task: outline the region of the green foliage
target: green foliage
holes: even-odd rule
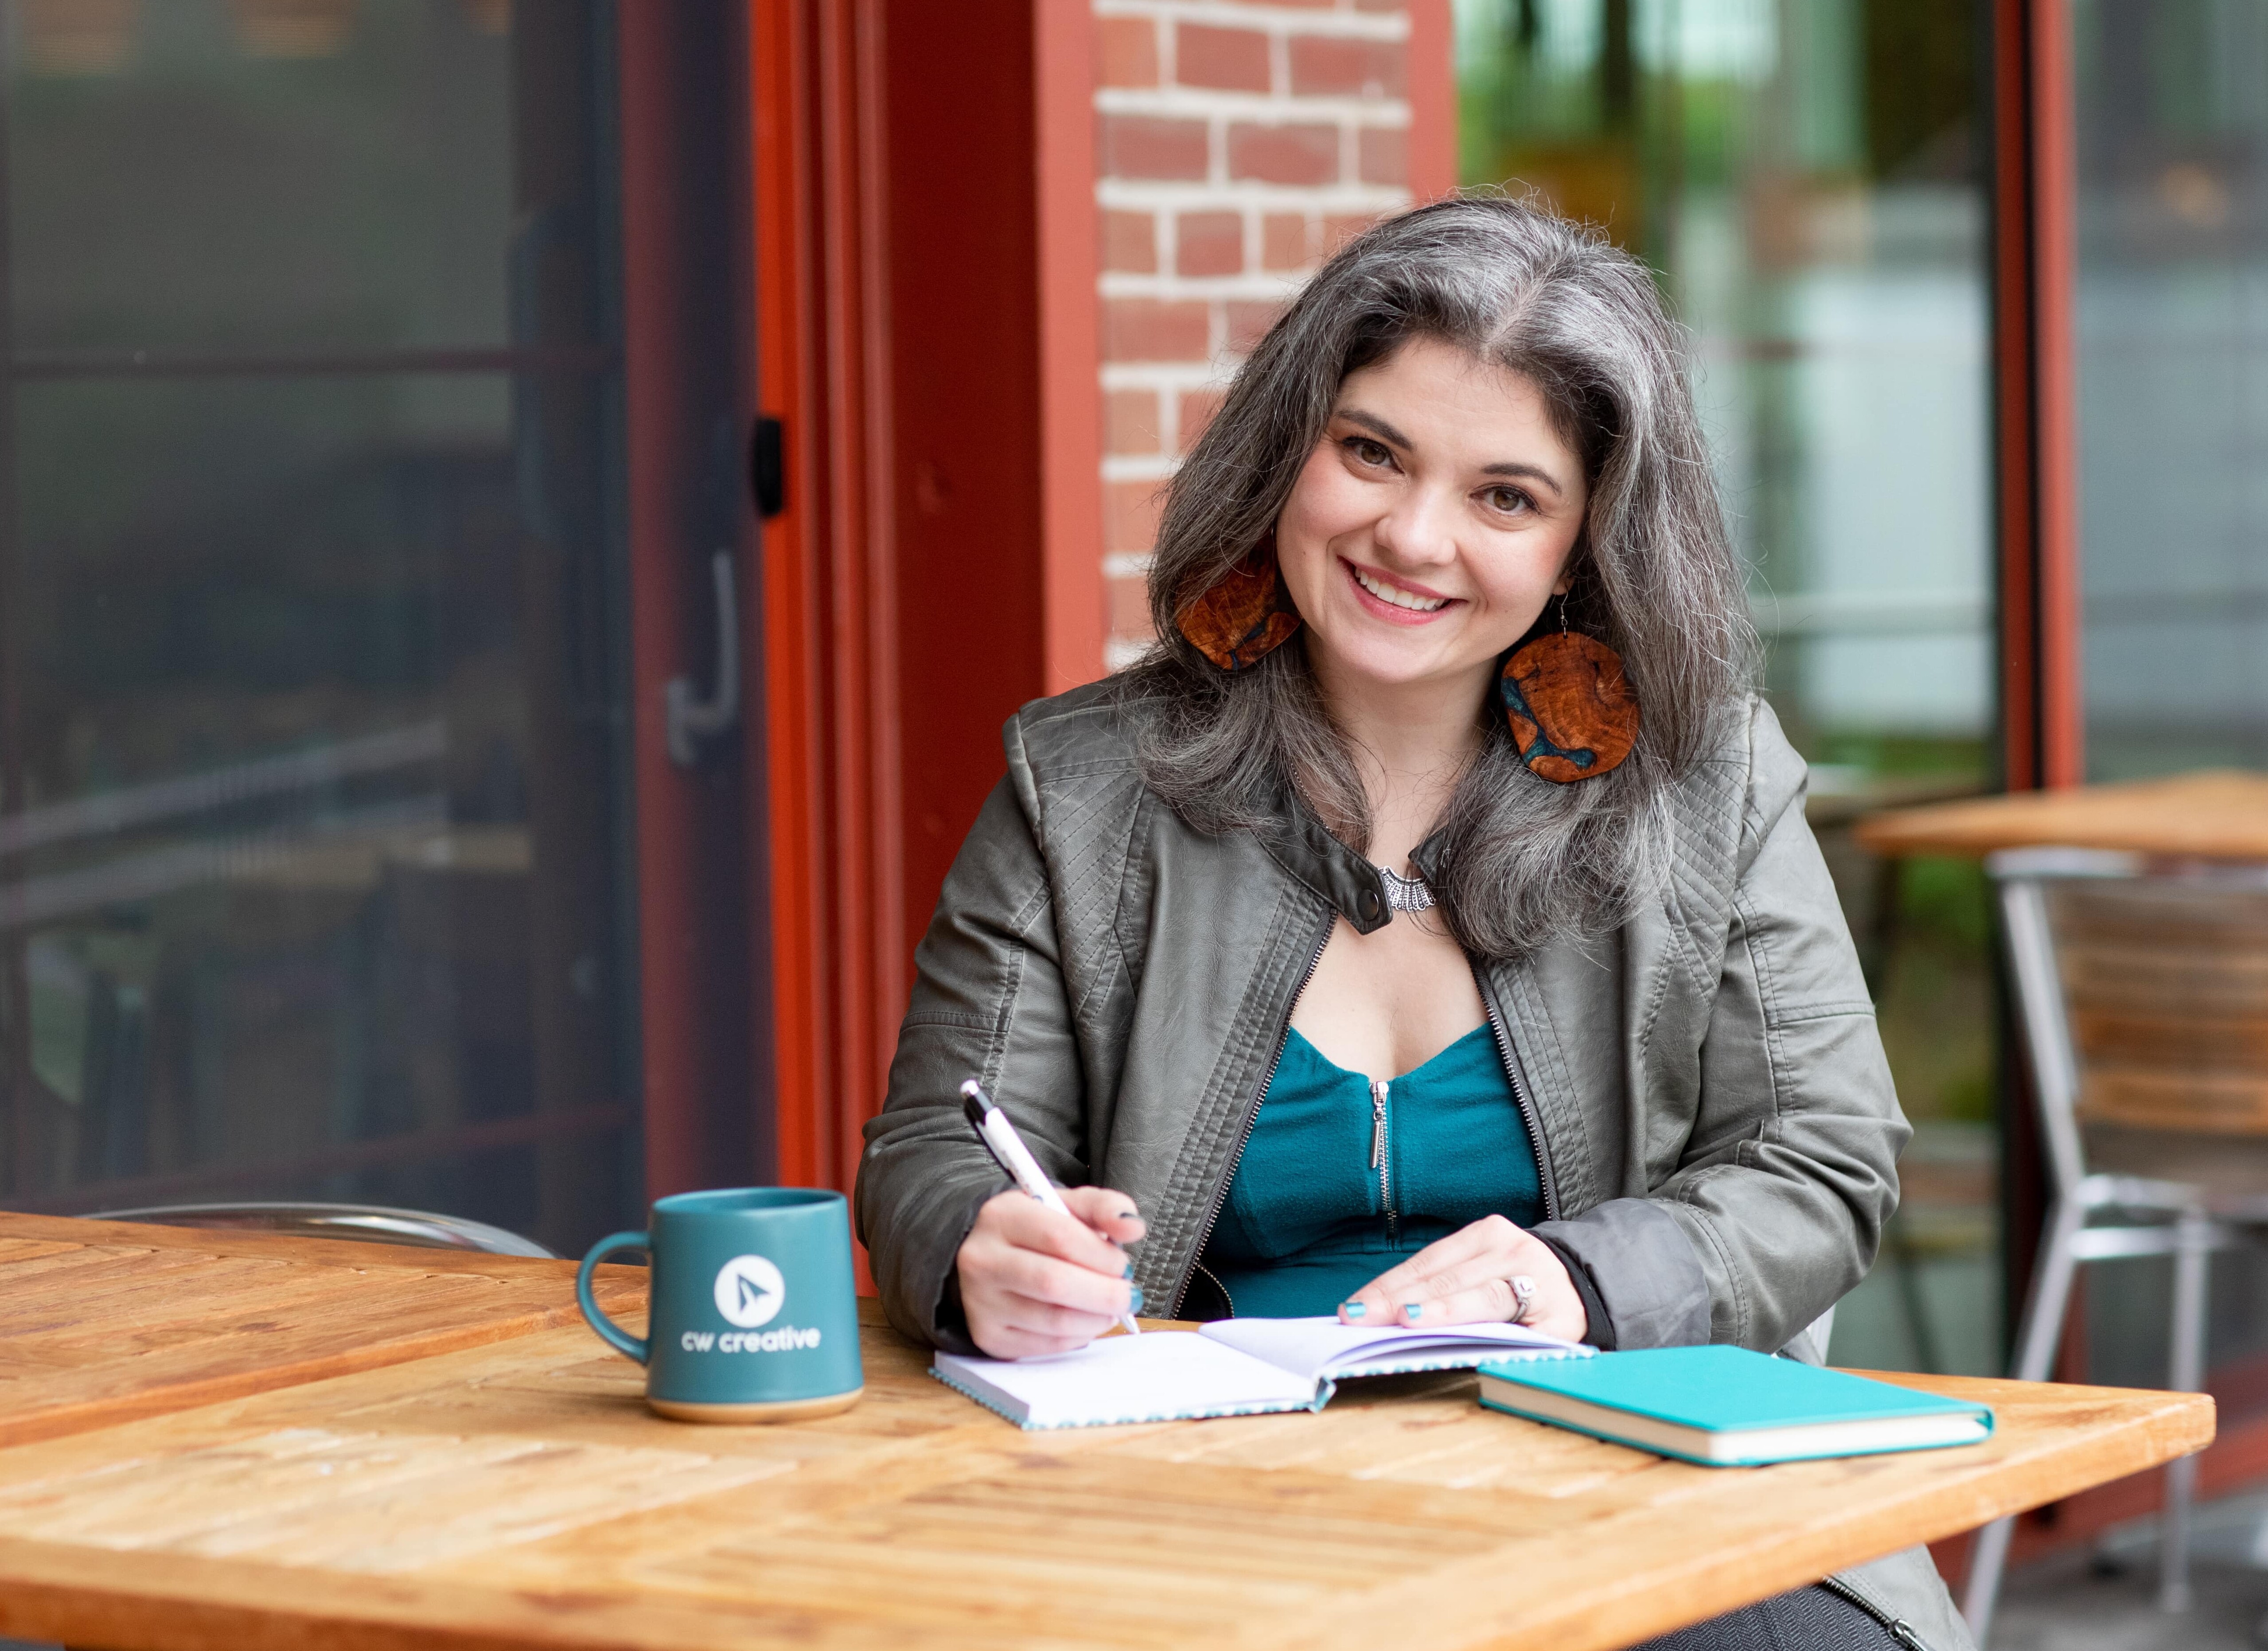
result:
[[[1979,864],[1970,860],[1918,857],[1900,866],[1894,935],[1878,1004],[1879,1021],[1903,1103],[1911,1117],[1985,1123],[1996,1116],[1998,1099],[1994,1031],[1995,994],[1990,886]]]
[[[1797,741],[1813,760],[1861,769],[1879,778],[1922,779],[1941,778],[1951,780],[1979,779],[1989,771],[1990,755],[1984,741],[1977,737],[1822,730]]]
[[[1901,870],[1899,914],[1902,938],[1968,958],[1984,957],[1992,943],[1990,884],[1980,863],[1969,859],[1923,857],[1906,861]]]

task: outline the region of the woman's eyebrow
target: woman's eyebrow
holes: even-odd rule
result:
[[[1387,441],[1406,450],[1413,445],[1409,439],[1387,421],[1357,409],[1343,408],[1337,410],[1336,416],[1370,431]]]
[[[1565,490],[1556,477],[1544,468],[1530,464],[1514,461],[1505,461],[1482,467],[1480,473],[1484,475],[1522,478],[1538,483],[1557,495]]]

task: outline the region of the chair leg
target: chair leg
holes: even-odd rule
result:
[[[2073,1242],[2084,1220],[2085,1210],[2076,1205],[2059,1202],[2051,1213],[2022,1319],[2014,1374],[2018,1380],[2043,1381],[2051,1374],[2077,1264]],[[1986,1645],[2000,1581],[2014,1529],[2014,1516],[1992,1522],[1978,1531],[1962,1602],[1962,1613],[1980,1651]]]
[[[2084,1221],[2084,1209],[2059,1205],[2051,1213],[2042,1242],[2040,1259],[2021,1323],[2014,1375],[2017,1380],[2038,1382],[2050,1378],[2066,1316],[2069,1296],[2078,1264],[2073,1242]]]
[[[2198,1391],[2203,1388],[2207,1326],[2205,1307],[2211,1227],[2202,1217],[2183,1217],[2177,1227],[2171,1324],[2169,1386],[2176,1391]],[[2188,1561],[2191,1515],[2196,1479],[2197,1458],[2192,1455],[2176,1459],[2166,1467],[2161,1521],[2160,1607],[2174,1613],[2188,1610],[2192,1603]]]
[[[1968,1577],[1961,1603],[1962,1613],[1980,1651],[1987,1645],[1997,1596],[2015,1523],[2014,1517],[2003,1517],[1979,1529],[1970,1555]]]

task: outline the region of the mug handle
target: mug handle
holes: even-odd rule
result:
[[[630,1336],[613,1322],[598,1305],[592,1291],[592,1278],[595,1268],[605,1256],[621,1249],[641,1249],[652,1251],[647,1232],[624,1231],[603,1238],[589,1250],[580,1264],[576,1281],[576,1294],[580,1309],[592,1328],[607,1342],[629,1357],[643,1365],[648,1362],[649,1342],[644,1338]]]

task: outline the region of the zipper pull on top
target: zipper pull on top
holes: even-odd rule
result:
[[[1380,1208],[1385,1219],[1388,1243],[1398,1242],[1398,1219],[1388,1156],[1389,1124],[1388,1107],[1391,1086],[1388,1080],[1379,1080],[1371,1082],[1373,1106],[1373,1127],[1371,1168],[1376,1174]]]

